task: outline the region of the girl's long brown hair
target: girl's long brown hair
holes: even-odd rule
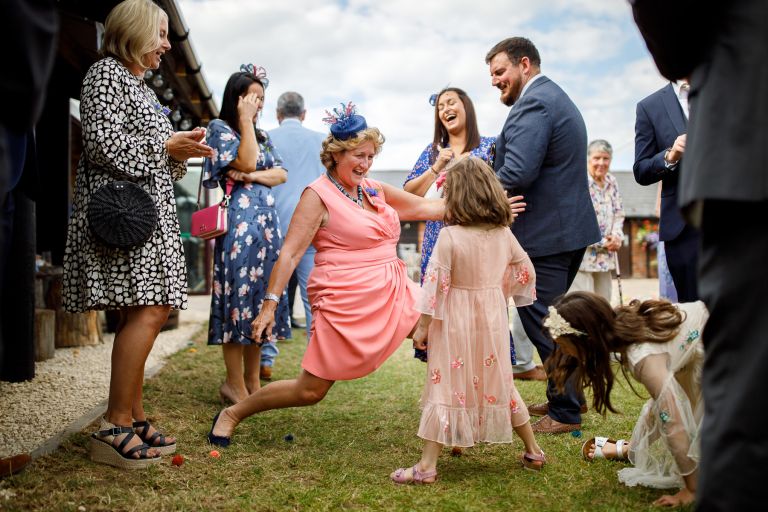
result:
[[[445,208],[445,224],[470,226],[468,225],[489,224],[496,226],[509,226],[513,220],[508,200],[505,192],[493,170],[482,159],[472,156],[464,156],[455,161],[448,169],[444,186]]]
[[[553,305],[561,316],[575,329],[587,333],[583,335],[565,334],[578,353],[577,357],[567,355],[558,347],[546,362],[547,370],[558,390],[563,391],[567,380],[574,378],[578,389],[592,388],[593,396],[593,407],[599,413],[604,414],[608,411],[617,412],[609,399],[615,378],[611,364],[612,353],[618,354],[622,372],[626,378],[628,369],[627,350],[633,344],[646,342],[663,343],[670,341],[677,334],[684,319],[684,313],[666,300],[633,300],[627,305],[613,309],[604,297],[588,292],[574,292],[557,299]]]

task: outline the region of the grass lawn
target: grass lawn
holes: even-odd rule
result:
[[[623,464],[600,461],[590,464],[582,460],[579,450],[584,439],[597,435],[628,437],[644,399],[636,397],[623,381],[615,391],[614,399],[624,414],[604,418],[590,411],[584,418],[582,437],[542,435],[538,439],[550,462],[540,474],[524,470],[518,460],[523,445],[516,437],[514,445],[479,445],[454,458],[446,449],[439,462],[439,482],[430,486],[397,486],[387,479],[392,469],[417,462],[421,443],[415,434],[419,420],[418,400],[425,376],[423,363],[412,358],[409,341],[377,372],[357,381],[337,383],[324,401],[313,407],[268,412],[249,419],[239,426],[230,448],[221,450],[221,458],[212,458],[205,436],[215,413],[219,410],[218,387],[225,373],[219,348],[206,346],[201,332],[194,348],[177,353],[157,376],[145,384],[145,398],[149,416],[163,431],[176,436],[185,462],[180,468],[172,466],[170,457],[147,471],[124,472],[88,461],[88,431],[71,437],[56,453],[37,459],[27,470],[1,483],[17,495],[0,503],[0,510],[140,510],[430,510],[453,511],[485,510],[540,511],[619,511],[656,509],[649,504],[664,492],[641,487],[629,488],[617,482],[616,472]],[[274,373],[276,379],[293,377],[297,373],[305,342],[297,329],[295,341],[283,342]],[[526,404],[543,401],[545,383],[517,381]],[[293,442],[284,440],[287,434],[293,434]]]

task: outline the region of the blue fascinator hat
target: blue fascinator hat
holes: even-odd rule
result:
[[[331,134],[338,140],[346,140],[353,137],[358,133],[368,127],[365,118],[357,113],[357,108],[351,101],[345,105],[342,103],[331,111],[326,110],[326,117],[322,120],[329,125]]]

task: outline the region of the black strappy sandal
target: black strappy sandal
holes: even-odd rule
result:
[[[91,435],[90,457],[93,461],[124,469],[142,469],[161,462],[161,456],[149,456],[148,451],[153,448],[144,443],[138,445],[125,451],[123,451],[130,441],[136,436],[132,427],[122,426],[114,426],[110,428],[98,431]],[[117,447],[113,444],[116,437],[123,434],[127,434]],[[140,454],[137,459],[132,456],[136,453]]]
[[[149,447],[157,450],[162,455],[168,455],[174,453],[176,450],[176,443],[175,441],[171,443],[167,441],[166,436],[155,430],[155,433],[150,436],[148,434],[151,424],[145,420],[143,421],[135,421],[132,425],[133,429],[140,429],[137,434]]]

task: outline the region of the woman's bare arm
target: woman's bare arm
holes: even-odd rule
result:
[[[227,172],[227,176],[236,181],[256,183],[271,187],[287,182],[287,171],[281,167],[274,167],[272,168],[263,170],[256,172],[252,172],[248,173],[236,170],[230,170]]]
[[[401,220],[441,220],[444,214],[445,204],[444,200],[440,199],[427,199],[394,187],[381,182],[386,198],[386,202],[396,210]]]

